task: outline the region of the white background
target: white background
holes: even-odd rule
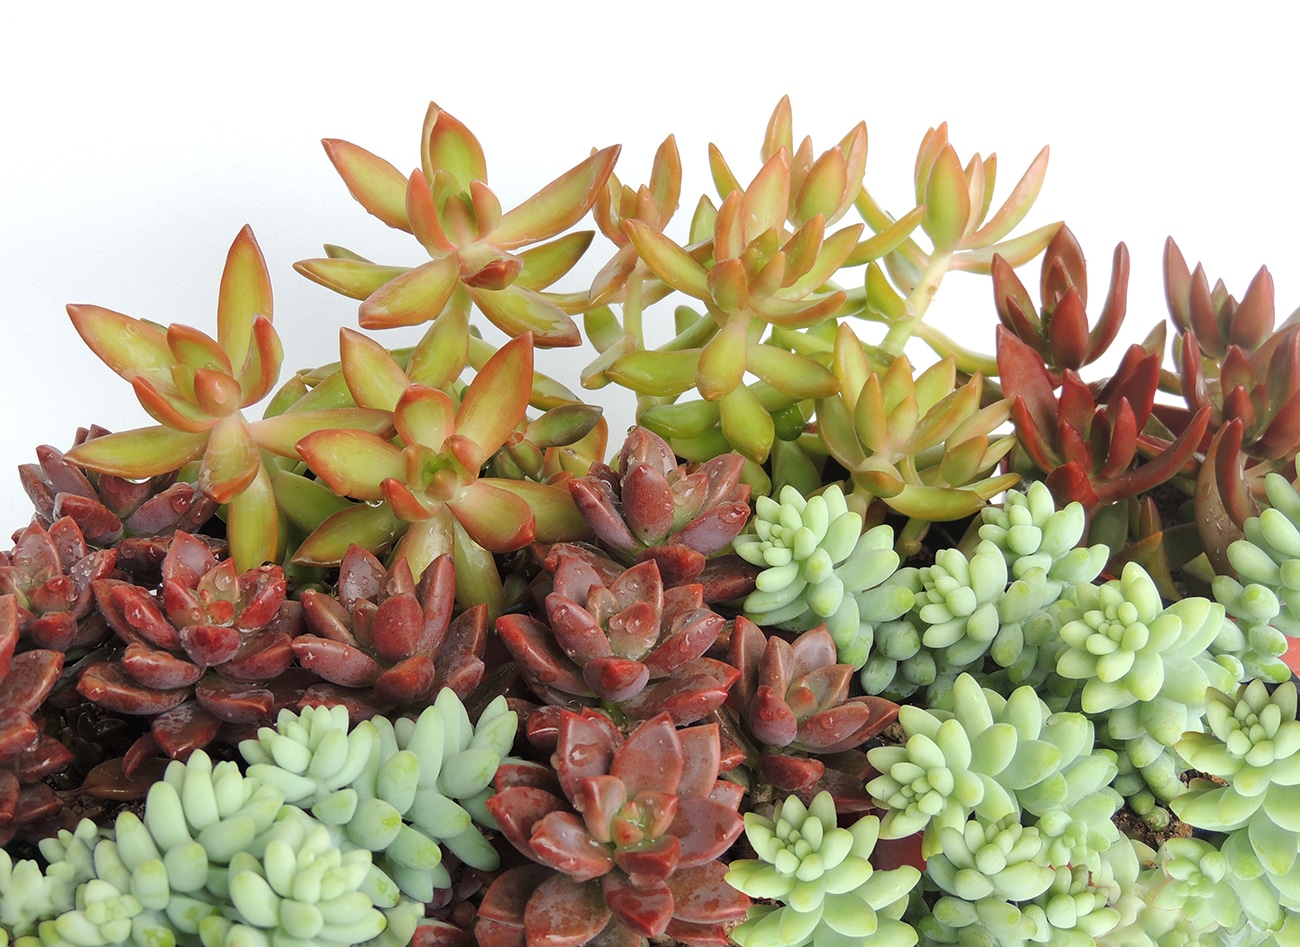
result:
[[[13,470],[42,442],[65,448],[79,423],[122,429],[150,424],[128,387],[84,348],[63,311],[67,302],[93,303],[163,323],[184,322],[214,334],[217,285],[226,250],[242,224],[251,223],[271,268],[286,371],[335,360],[338,326],[355,324],[355,303],[297,277],[290,265],[331,241],[386,262],[414,264],[425,258],[412,238],[387,229],[352,201],[318,145],[323,136],[354,141],[408,171],[417,165],[420,122],[431,98],[469,125],[485,146],[492,185],[508,209],[587,155],[590,147],[622,142],[621,180],[642,183],[658,142],[675,132],[687,174],[674,235],[681,237],[698,195],[709,190],[705,145],[715,141],[743,181],[753,175],[765,122],[783,92],[793,100],[796,139],[811,134],[818,154],[863,119],[871,136],[866,183],[887,209],[907,210],[915,149],[927,127],[947,119],[959,155],[999,153],[999,200],[1044,143],[1053,149],[1043,196],[1026,227],[1066,218],[1092,261],[1093,313],[1099,310],[1115,242],[1128,242],[1134,269],[1125,339],[1135,341],[1164,316],[1160,249],[1167,234],[1239,296],[1261,262],[1276,276],[1280,320],[1300,302],[1300,175],[1294,16],[1286,5],[895,3],[570,3],[269,4],[226,1],[220,4],[25,4],[4,13],[0,94],[0,536],[26,523],[30,509]],[[988,352],[996,319],[986,279],[956,275],[946,283],[929,319]],[[564,361],[547,354],[538,365],[576,387],[576,369],[594,354],[588,347]],[[626,401],[611,410],[615,430],[629,423]],[[1036,295],[1037,264],[1021,272]],[[380,332],[388,345],[416,337]]]

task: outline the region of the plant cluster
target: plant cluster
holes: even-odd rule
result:
[[[284,377],[268,272],[250,228],[236,236],[221,274],[215,335],[84,305],[68,307],[75,329],[157,422],[132,431],[80,430],[67,452],[44,445],[19,474],[35,510],[0,561],[0,941],[30,947],[333,947],[640,947],[651,942],[750,947],[1064,944],[1147,947],[1300,944],[1300,721],[1286,653],[1300,630],[1300,331],[1275,321],[1272,278],[1262,269],[1239,302],[1168,243],[1164,268],[1170,318],[1098,373],[1127,313],[1128,249],[1116,247],[1105,300],[1090,319],[1085,254],[1061,223],[1021,231],[1046,174],[1046,148],[999,204],[995,155],[959,157],[943,125],[926,132],[914,163],[913,205],[890,213],[866,189],[864,124],[822,152],[795,136],[787,100],[771,115],[749,183],[711,147],[714,186],[678,229],[682,161],[670,136],[640,187],[616,177],[617,146],[594,151],[515,208],[501,208],[478,139],[449,112],[429,107],[411,174],[350,142],[326,140],[327,155],[362,208],[420,245],[414,265],[378,263],[334,244],[296,270],[358,303],[359,331],[341,330],[338,361]],[[989,277],[998,325],[988,353],[965,349],[924,318],[945,277],[957,271]],[[547,349],[591,345],[578,389],[628,388],[638,424],[613,446],[601,408],[542,371]],[[396,326],[425,326],[413,347],[386,347],[373,333]],[[590,284],[556,288],[588,253],[605,254]],[[918,371],[903,349],[914,338],[937,356]],[[1016,272],[1041,256],[1036,295]]]

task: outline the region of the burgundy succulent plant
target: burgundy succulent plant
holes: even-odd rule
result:
[[[665,935],[687,943],[726,944],[725,923],[744,917],[749,899],[724,882],[725,867],[717,859],[739,835],[744,825],[737,810],[744,793],[740,785],[718,779],[721,760],[718,727],[712,724],[677,731],[667,713],[646,721],[625,738],[607,718],[588,710],[582,715],[564,712],[552,769],[521,765],[502,766],[496,777],[496,793],[486,803],[510,843],[536,864],[508,870],[494,881],[479,909],[476,934],[482,947],[523,947],[524,943],[572,947],[595,940],[606,947],[638,947],[643,939]]]
[[[703,464],[679,464],[670,446],[656,434],[638,425],[629,434],[620,453],[617,471],[602,463],[593,464],[587,476],[570,481],[569,488],[578,507],[603,546],[625,562],[655,559],[667,585],[693,581],[705,567],[705,559],[725,549],[744,527],[749,515],[750,487],[739,482],[745,460],[737,453],[722,454]]]
[[[1061,375],[1059,395],[1054,392],[1055,383],[1040,354],[1003,327],[998,328],[998,357],[999,375],[1006,395],[1015,399],[1012,414],[1020,442],[1031,462],[1046,474],[1046,481],[1060,505],[1078,500],[1090,513],[1104,505],[1145,492],[1170,479],[1188,464],[1201,444],[1209,418],[1209,408],[1200,409],[1172,443],[1143,433],[1151,416],[1160,374],[1159,355],[1134,344],[1126,353],[1114,376],[1095,392],[1073,371],[1067,368]]]
[[[72,753],[58,740],[44,733],[44,723],[37,712],[59,679],[63,668],[63,655],[60,651],[38,648],[15,653],[20,639],[21,606],[14,594],[0,594],[0,844],[7,843],[23,826],[57,813],[63,804],[59,796],[42,779],[72,762]]]
[[[101,547],[113,546],[119,552],[119,569],[135,559],[149,561],[148,551],[164,544],[146,542],[150,537],[170,537],[176,529],[194,532],[209,519],[219,505],[200,491],[194,483],[179,481],[176,471],[138,480],[85,471],[67,461],[62,452],[46,444],[36,449],[38,463],[21,465],[18,472],[24,489],[35,508],[37,522],[47,528],[62,516],[70,516],[77,524],[89,545]],[[111,433],[99,426],[78,429],[74,446]],[[161,554],[151,563],[156,566]]]
[[[479,604],[452,619],[455,591],[455,575],[451,557],[445,554],[432,561],[416,584],[406,559],[399,559],[389,571],[367,550],[353,544],[341,562],[337,595],[306,589],[301,596],[306,630],[295,638],[291,648],[302,665],[330,683],[311,687],[306,696],[310,702],[346,703],[354,717],[394,707],[415,707],[431,702],[434,694],[445,686],[465,699],[481,681],[484,671],[482,656],[488,630],[487,605]]]
[[[799,634],[792,644],[777,635],[768,638],[755,623],[741,616],[735,620],[729,644],[729,662],[741,674],[728,696],[728,705],[736,709],[756,742],[777,752],[765,753],[759,762],[764,779],[783,791],[813,793],[826,771],[826,763],[810,754],[822,757],[855,749],[882,731],[897,718],[898,704],[875,696],[848,696],[855,670],[852,665],[838,663],[834,641],[824,625]]]
[[[1076,371],[1097,359],[1115,339],[1125,317],[1130,266],[1127,248],[1122,242],[1115,249],[1108,295],[1094,326],[1090,330],[1086,310],[1088,299],[1087,271],[1082,249],[1067,226],[1062,225],[1047,247],[1042,260],[1040,281],[1041,309],[1036,308],[1011,265],[999,255],[994,255],[991,269],[995,301],[1002,325],[1039,354],[1049,368],[1056,372],[1067,369]]]
[[[95,643],[106,630],[102,624],[87,619],[93,609],[92,583],[113,573],[117,556],[116,550],[90,550],[74,518],[65,515],[52,523],[47,532],[36,519],[17,537],[15,546],[9,553],[0,553],[0,594],[14,597],[18,632],[37,647],[61,652]]]
[[[268,565],[238,573],[232,559],[219,560],[202,540],[178,530],[162,563],[162,584],[158,595],[139,585],[108,577],[91,583],[99,609],[126,646],[120,658],[95,663],[83,671],[77,689],[86,698],[115,712],[150,716],[153,738],[171,757],[182,757],[213,740],[222,723],[251,724],[270,719],[278,698],[266,684],[281,676],[294,661],[290,643],[302,621],[297,603],[286,601],[286,581],[279,566]]]
[[[733,667],[704,656],[725,626],[724,618],[703,604],[701,585],[693,584],[664,589],[656,562],[646,561],[616,573],[598,572],[587,557],[560,552],[554,574],[554,587],[544,601],[549,625],[525,614],[508,614],[497,619],[497,630],[534,692],[551,704],[570,706],[575,697],[586,702],[606,701],[636,720],[667,712],[678,725],[693,722],[721,705],[738,672]]]

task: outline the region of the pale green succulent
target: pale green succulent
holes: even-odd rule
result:
[[[1300,496],[1295,487],[1279,474],[1273,473],[1265,476],[1265,488],[1270,507],[1263,510],[1258,517],[1250,517],[1244,525],[1245,539],[1235,541],[1228,548],[1228,558],[1242,583],[1262,585],[1275,593],[1280,603],[1280,611],[1272,621],[1272,625],[1291,637],[1300,636],[1300,526]]]
[[[1179,912],[1196,930],[1216,928],[1232,931],[1242,924],[1241,905],[1230,884],[1227,860],[1218,849],[1203,839],[1191,838],[1172,838],[1164,841],[1157,854],[1156,874],[1149,881],[1148,902],[1154,909]]]
[[[848,829],[838,828],[834,802],[829,792],[820,792],[807,808],[793,795],[777,805],[771,819],[752,812],[745,814],[746,835],[760,859],[733,859],[725,880],[745,894],[784,903],[752,905],[747,919],[730,936],[740,947],[837,947],[854,944],[911,947],[918,938],[911,926],[899,920],[921,872],[910,865],[887,871],[874,870],[869,860],[877,841],[880,823],[876,816],[865,816]]]
[[[1224,606],[1230,620],[1225,621],[1219,634],[1209,646],[1209,651],[1220,661],[1234,661],[1241,666],[1237,671],[1237,681],[1242,684],[1256,678],[1269,683],[1280,683],[1290,678],[1291,671],[1282,658],[1287,649],[1288,637],[1276,626],[1282,607],[1275,591],[1255,583],[1244,586],[1230,576],[1215,575],[1212,587],[1214,599]]]
[[[500,858],[477,826],[496,827],[484,806],[495,771],[513,744],[518,719],[502,696],[487,706],[475,728],[455,692],[444,688],[417,720],[372,718],[346,734],[347,716],[312,716],[308,731],[345,733],[346,741],[323,734],[314,753],[307,742],[308,756],[298,755],[293,762],[303,772],[278,775],[268,772],[279,763],[261,763],[249,768],[273,783],[307,787],[313,770],[334,773],[325,785],[333,785],[341,774],[351,776],[347,785],[324,792],[324,786],[303,798],[316,818],[335,828],[340,844],[374,852],[376,865],[406,897],[422,904],[433,899],[434,889],[450,887],[451,879],[441,861],[443,844],[463,862],[480,870],[494,870]],[[269,736],[244,751],[258,756],[257,746],[276,748],[282,744]],[[326,746],[332,748],[332,766],[315,766]],[[390,897],[375,899],[384,909],[399,905],[395,890]],[[291,715],[280,718],[301,736],[302,724]],[[353,759],[360,747],[368,750],[355,776]]]
[[[1034,814],[1046,813],[1072,797],[1071,771],[1081,765],[1079,785],[1092,785],[1102,773],[1109,778],[1104,758],[1099,773],[1090,772],[1099,765],[1085,760],[1094,748],[1093,725],[1080,713],[1052,713],[1029,686],[1018,688],[1008,699],[981,687],[968,673],[957,676],[949,695],[951,710],[902,706],[898,718],[907,737],[906,744],[869,749],[867,758],[880,775],[866,785],[878,805],[887,810],[882,823],[882,837],[897,838],[925,830],[922,852],[928,857],[940,851],[942,828],[960,829],[973,814],[989,822],[1019,815],[1023,808]]]
[[[1270,695],[1262,682],[1254,681],[1237,689],[1234,697],[1212,688],[1207,699],[1206,717],[1209,733],[1186,733],[1175,748],[1192,768],[1218,778],[1222,784],[1194,778],[1187,792],[1171,801],[1172,808],[1182,820],[1198,828],[1229,834],[1221,849],[1241,890],[1241,882],[1265,881],[1283,907],[1293,910],[1300,908],[1300,768],[1300,722],[1296,721],[1297,695],[1295,683],[1285,682]],[[1263,897],[1246,889],[1242,902],[1258,903]]]
[[[901,570],[898,579],[912,588],[916,598],[913,611],[923,628],[922,644],[931,650],[946,649],[950,666],[967,666],[985,653],[1002,625],[998,607],[1006,592],[1008,579],[1006,562],[996,546],[983,541],[970,559],[956,548],[937,551],[933,565],[918,569]]]
[[[1033,481],[1025,492],[1008,491],[1002,507],[986,507],[980,511],[982,522],[978,534],[982,540],[991,542],[1002,551],[1012,578],[1023,578],[1030,569],[1042,569],[1048,582],[1057,586],[1057,596],[1063,587],[1079,582],[1092,582],[1105,566],[1110,553],[1104,544],[1079,547],[1086,524],[1086,514],[1081,504],[1074,501],[1058,512],[1048,487],[1042,481]]]
[[[936,679],[937,667],[933,652],[922,648],[921,633],[912,621],[903,618],[882,623],[874,631],[872,647],[859,676],[865,693],[884,696],[891,700],[900,701],[914,693],[918,688],[930,685]]]
[[[135,927],[145,913],[145,908],[134,896],[101,879],[91,879],[78,887],[74,908],[59,915],[56,919],[44,921],[39,925],[39,940],[43,947],[113,947],[133,943],[140,947],[175,943],[166,927]]]
[[[370,853],[362,850],[341,851],[328,828],[296,807],[286,806],[262,839],[260,858],[249,852],[238,852],[231,860],[228,876],[228,893],[231,910],[204,919],[199,926],[203,947],[241,947],[248,944],[275,947],[310,944],[351,945],[368,942],[383,932],[388,922],[364,890],[371,865]]]
[[[372,722],[364,721],[349,732],[349,716],[345,706],[304,708],[298,715],[287,709],[280,710],[275,727],[259,727],[256,740],[243,740],[239,746],[240,753],[249,764],[248,774],[283,789],[286,803],[310,808],[334,792],[347,787],[360,775],[378,740],[378,734]]]
[[[70,863],[54,860],[44,872],[36,861],[28,859],[14,861],[0,848],[0,946],[16,939],[20,941],[34,935],[41,921],[48,921],[73,908],[76,886],[89,878],[76,876]],[[91,833],[98,834],[94,824],[84,819],[80,825],[88,826]]]
[[[945,827],[940,830],[941,850],[926,860],[926,871],[942,890],[965,901],[977,902],[986,898],[1007,901],[1028,901],[1045,891],[1053,881],[1053,873],[1047,861],[1044,841],[1035,827],[1025,827],[1014,816],[991,822],[977,818],[969,819],[962,828]]]
[[[863,532],[862,515],[849,510],[840,486],[834,483],[817,496],[806,499],[792,486],[782,488],[779,501],[761,495],[756,501],[756,511],[745,532],[734,540],[734,550],[745,560],[764,569],[756,578],[756,589],[744,601],[745,616],[759,624],[804,631],[824,622],[835,641],[840,662],[861,667],[867,658],[876,624],[901,617],[913,605],[911,591],[887,581],[899,567],[892,528],[884,524]]]
[[[1043,842],[1044,857],[1047,864],[1055,865],[1068,864],[1082,865],[1093,870],[1099,869],[1101,855],[1117,841],[1120,833],[1111,819],[1124,801],[1117,792],[1104,790],[1104,785],[1076,800],[1051,810],[1041,816],[1035,826]],[[1098,759],[1107,751],[1100,751],[1087,759]]]

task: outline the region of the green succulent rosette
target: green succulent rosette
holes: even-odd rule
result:
[[[1300,514],[1300,492],[1280,474],[1270,473],[1264,481],[1269,507],[1262,510],[1259,516],[1246,519],[1243,529],[1246,538],[1232,542],[1227,551],[1229,561],[1244,585],[1258,584],[1274,592],[1280,604],[1279,613],[1271,620],[1274,626],[1290,637],[1300,636]]]
[[[737,555],[762,569],[756,580],[756,588],[743,603],[745,616],[759,625],[802,631],[824,623],[835,640],[839,661],[861,668],[871,648],[874,628],[880,623],[898,618],[912,608],[913,594],[903,586],[888,581],[899,567],[892,528],[884,524],[863,532],[862,516],[849,509],[841,488],[836,483],[806,500],[793,486],[782,487],[779,501],[763,496],[757,497],[755,515],[733,545]]]
[[[1003,507],[988,506],[979,511],[982,523],[978,531],[980,539],[994,544],[1004,555],[1011,578],[1022,578],[1032,569],[1042,569],[1047,581],[1056,586],[1056,596],[1067,586],[1080,582],[1091,582],[1102,572],[1110,552],[1103,544],[1079,547],[1087,523],[1084,508],[1076,501],[1057,511],[1050,489],[1042,481],[1035,481],[1023,492],[1017,490],[1007,491]]]
[[[760,858],[732,860],[725,880],[749,896],[782,903],[752,905],[747,919],[730,934],[740,947],[827,947],[856,944],[910,947],[918,941],[914,929],[899,919],[907,903],[908,894],[920,879],[920,872],[910,865],[887,871],[875,870],[869,860],[878,838],[880,821],[874,816],[863,817],[847,829],[838,827],[834,801],[829,792],[820,792],[806,809],[798,797],[790,796],[777,805],[770,819],[753,812],[745,814],[746,835]]]

